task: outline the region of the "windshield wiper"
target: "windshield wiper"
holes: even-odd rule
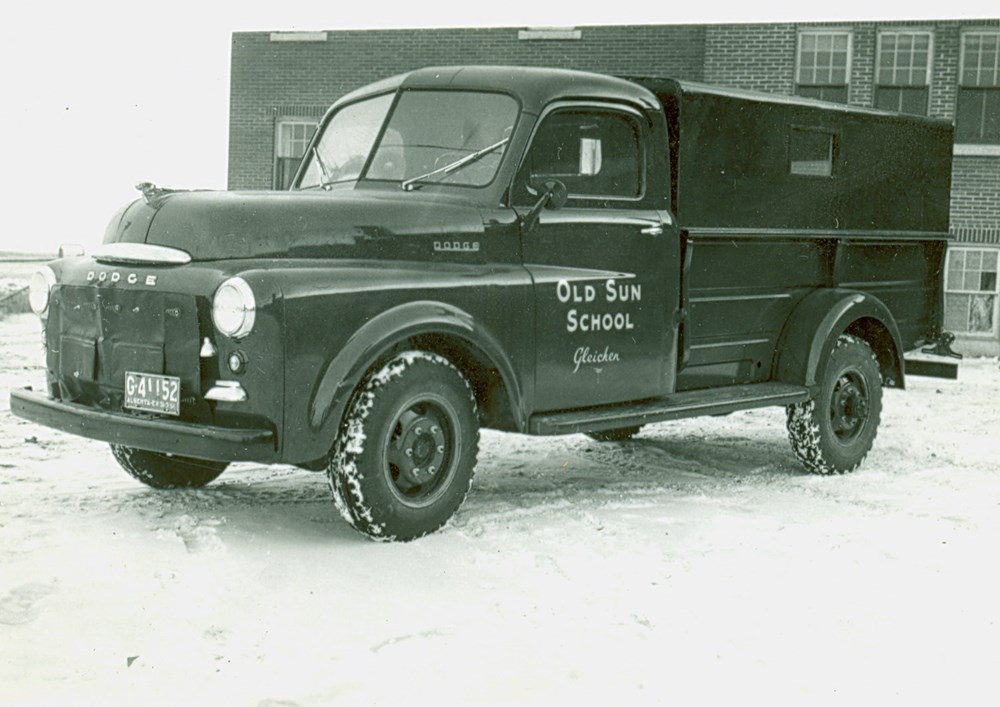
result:
[[[333,180],[327,164],[320,154],[317,146],[313,146],[312,149],[313,154],[318,164],[323,175],[323,179],[321,181],[320,188],[325,189],[331,184]]]
[[[441,167],[421,175],[405,180],[401,182],[401,188],[408,191],[413,189],[414,185],[425,181],[429,178],[441,174],[449,174],[474,162],[509,142],[510,138],[506,137],[499,141]]]

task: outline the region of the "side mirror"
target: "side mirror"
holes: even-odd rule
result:
[[[556,209],[562,208],[566,203],[568,199],[568,190],[564,183],[555,179],[550,179],[543,182],[543,195],[549,195],[549,199],[545,204],[545,208]]]
[[[563,207],[568,199],[568,192],[564,183],[555,179],[545,180],[542,186],[542,192],[538,200],[524,218],[522,222],[522,232],[527,233],[534,229],[538,222],[541,213],[544,208],[558,209]]]

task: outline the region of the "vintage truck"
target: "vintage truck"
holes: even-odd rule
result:
[[[96,253],[54,261],[34,277],[30,302],[44,322],[48,390],[12,392],[11,410],[29,420],[110,443],[114,457],[134,478],[159,489],[205,485],[235,461],[289,463],[328,473],[335,504],[351,526],[373,539],[409,540],[439,529],[455,513],[471,487],[481,427],[539,435],[585,433],[598,440],[626,440],[646,423],[784,405],[794,455],[813,473],[841,473],[856,469],[871,448],[880,419],[883,387],[903,388],[907,372],[955,376],[954,363],[904,360],[904,354],[924,345],[949,354],[942,323],[942,270],[947,246],[952,129],[943,121],[656,78],[617,77],[542,68],[446,67],[418,70],[361,88],[337,101],[324,117],[288,192],[175,191],[142,184],[143,197],[115,214]]]

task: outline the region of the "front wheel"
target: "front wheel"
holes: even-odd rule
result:
[[[858,467],[872,447],[880,420],[882,396],[881,376],[877,360],[868,342],[847,334],[839,336],[830,354],[817,396],[805,402],[786,407],[787,427],[792,448],[799,461],[811,472],[825,474],[850,472]]]
[[[111,449],[113,456],[122,468],[135,479],[155,489],[195,488],[203,486],[217,478],[228,466],[227,462],[212,461],[171,455],[112,444]]]
[[[396,356],[369,377],[352,404],[330,460],[329,476],[335,502],[343,517],[357,530],[371,539],[408,541],[438,530],[449,520],[461,504],[470,488],[478,451],[479,429],[475,400],[466,379],[446,358],[428,352],[408,351]]]

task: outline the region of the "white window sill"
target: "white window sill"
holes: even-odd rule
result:
[[[309,31],[288,31],[284,32],[271,32],[269,38],[271,42],[326,42],[328,38],[328,33],[324,31],[313,32]]]
[[[1000,144],[996,145],[990,144],[955,144],[953,150],[953,154],[957,156],[996,156],[1000,157]]]
[[[561,27],[541,27],[537,28],[529,28],[518,31],[518,40],[580,40],[582,37],[582,31],[573,27],[559,28]]]

